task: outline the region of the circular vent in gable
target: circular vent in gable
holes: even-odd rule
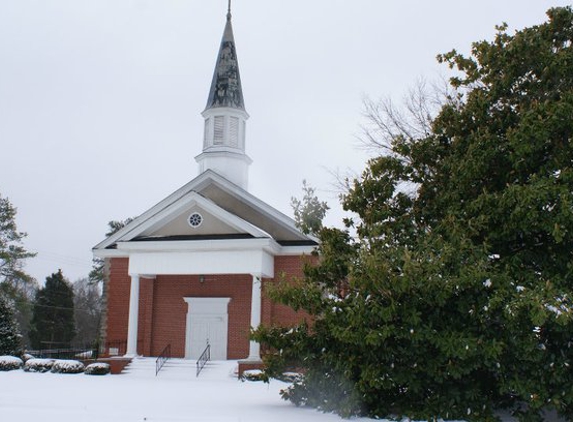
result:
[[[188,222],[191,227],[195,228],[199,227],[202,223],[203,222],[203,218],[200,213],[195,212],[191,214],[188,219]]]

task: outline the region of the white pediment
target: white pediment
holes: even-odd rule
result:
[[[228,237],[245,236],[256,238],[270,238],[278,242],[300,242],[306,244],[316,243],[316,239],[305,235],[296,228],[294,221],[267,204],[212,171],[206,171],[196,178],[135,219],[126,226],[94,247],[94,251],[114,247],[117,243],[145,239],[195,236],[200,237],[212,236],[219,237],[230,236]],[[203,219],[199,226],[193,227],[189,224],[189,217],[194,213],[199,213]]]
[[[161,238],[181,236],[189,237],[190,236],[208,236],[212,235],[219,236],[239,234],[242,233],[238,228],[228,223],[217,215],[204,209],[198,205],[194,205],[175,216],[169,221],[163,222],[164,224],[149,229],[141,233],[139,237],[154,238]]]

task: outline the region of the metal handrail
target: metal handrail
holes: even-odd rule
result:
[[[204,366],[205,366],[206,362],[210,360],[210,345],[208,342],[207,345],[205,349],[201,355],[198,359],[196,365],[197,368],[196,373],[196,377],[198,377]]]
[[[171,346],[169,343],[163,350],[160,354],[156,360],[156,377],[158,373],[162,368],[165,363],[171,356]]]

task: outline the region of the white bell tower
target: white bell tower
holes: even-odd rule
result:
[[[226,24],[220,46],[206,108],[202,113],[205,120],[204,129],[203,152],[195,158],[199,166],[199,174],[210,169],[246,190],[248,186],[248,168],[252,161],[245,153],[246,120],[250,117],[245,110],[237,57],[231,21],[230,0],[229,5]]]

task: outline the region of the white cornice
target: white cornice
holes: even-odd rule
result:
[[[188,240],[154,241],[153,240],[143,241],[118,242],[116,250],[130,252],[167,252],[184,251],[188,252],[207,251],[222,251],[245,250],[264,250],[274,255],[280,254],[281,246],[276,242],[269,238],[258,238],[254,239],[222,239],[200,240]]]
[[[201,114],[203,118],[211,117],[215,115],[227,115],[241,117],[246,120],[250,117],[248,113],[244,110],[239,109],[230,107],[213,107],[204,110]]]
[[[280,252],[277,255],[281,256],[308,255],[312,254],[316,249],[316,246],[281,246]]]
[[[209,156],[212,157],[219,157],[230,158],[236,160],[242,161],[249,165],[252,163],[252,159],[238,148],[233,148],[225,146],[212,146],[203,150],[203,152],[195,157],[195,160],[198,162],[204,158]]]
[[[129,252],[125,251],[121,251],[116,249],[94,249],[96,248],[92,249],[92,250],[94,257],[101,258],[101,259],[108,258],[128,258],[129,256]]]
[[[312,254],[316,247],[312,246],[282,246],[270,238],[264,239],[224,239],[202,240],[160,241],[140,241],[118,242],[117,249],[93,249],[94,256],[101,258],[127,258],[133,253],[160,252],[178,252],[182,251],[189,252],[208,251],[259,250],[263,250],[274,256],[289,256],[308,255]]]

